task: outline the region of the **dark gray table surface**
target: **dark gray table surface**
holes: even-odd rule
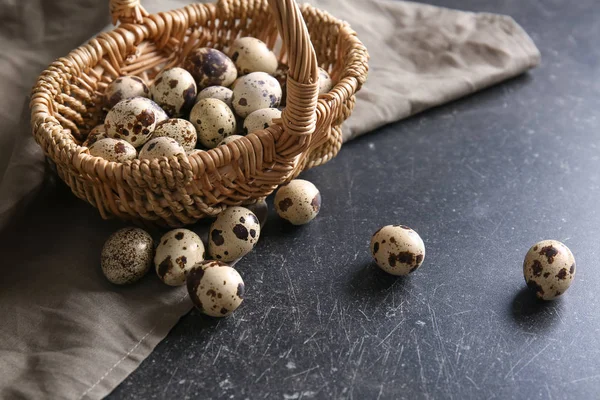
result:
[[[430,3],[456,8],[510,14],[529,32],[543,54],[543,65],[529,74],[480,93],[392,125],[345,145],[336,159],[302,175],[320,188],[324,202],[319,218],[305,227],[293,228],[272,215],[254,252],[238,264],[248,290],[244,305],[229,319],[215,320],[194,311],[183,318],[143,364],[113,392],[110,398],[312,399],[487,398],[591,399],[600,397],[600,318],[598,309],[600,221],[600,3],[596,0],[503,0],[437,0]],[[562,299],[547,303],[538,302],[525,288],[522,272],[523,257],[532,244],[547,237],[565,242],[575,254],[578,269],[574,284]],[[372,264],[368,246],[371,235],[379,226],[393,223],[407,224],[420,233],[428,249],[423,267],[408,278],[395,278],[382,273]]]

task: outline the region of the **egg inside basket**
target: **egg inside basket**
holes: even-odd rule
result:
[[[366,79],[368,54],[353,30],[345,23],[325,12],[306,5],[299,8],[293,0],[224,0],[209,4],[192,4],[177,10],[149,15],[137,0],[111,0],[110,5],[114,22],[121,22],[114,30],[103,33],[51,64],[40,76],[33,90],[31,104],[31,118],[34,137],[56,168],[58,174],[78,197],[88,202],[98,209],[103,218],[115,217],[170,226],[180,226],[193,223],[206,216],[214,216],[230,205],[251,204],[273,192],[278,186],[296,177],[302,170],[323,164],[336,155],[342,144],[341,125],[349,116],[355,104],[354,96]],[[279,123],[208,151],[161,158],[115,162],[91,155],[83,143],[91,129],[103,122],[106,115],[103,98],[107,85],[120,76],[135,75],[150,83],[163,69],[181,67],[189,54],[200,47],[211,47],[225,52],[236,37],[256,37],[276,51],[279,63],[289,68],[286,83],[286,103]],[[335,84],[329,92],[318,95],[318,66],[329,72]]]

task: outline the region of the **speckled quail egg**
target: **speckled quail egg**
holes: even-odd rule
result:
[[[125,140],[135,147],[143,145],[151,136],[156,124],[156,118],[155,107],[158,107],[152,100],[140,97],[123,100],[115,105],[107,114],[104,124],[108,137]]]
[[[156,124],[158,124],[169,119],[169,117],[167,114],[159,105],[152,101],[151,105],[153,110],[154,110],[156,119]]]
[[[176,140],[187,152],[195,148],[197,141],[197,134],[194,125],[190,122],[183,119],[173,118],[157,123],[153,134],[153,138],[162,137],[169,137]]]
[[[256,215],[260,223],[261,229],[263,228],[266,223],[268,216],[268,210],[269,210],[267,202],[263,199],[253,204],[248,205],[244,206]]]
[[[232,102],[236,113],[241,117],[246,117],[254,111],[266,108],[275,108],[279,106],[281,100],[282,94],[281,88],[278,81],[271,76],[263,72],[254,72],[237,79],[233,86],[233,93]]]
[[[274,119],[281,119],[281,111],[276,108],[266,108],[264,109],[260,109],[253,112],[245,118],[244,123],[244,131],[246,134],[254,132],[260,130],[265,129],[274,124]]]
[[[137,228],[124,228],[112,234],[104,244],[101,254],[101,268],[103,273],[110,282],[120,285],[134,283],[143,277],[148,271],[152,264],[154,250],[152,237],[148,233],[141,229]]]
[[[207,315],[215,317],[224,317],[229,315],[238,308],[243,301],[245,289],[244,281],[235,269],[220,261],[208,260],[196,264],[188,273],[186,279],[187,288],[190,298],[195,306],[202,312]]]
[[[575,276],[576,270],[576,265],[574,257],[569,248],[559,241],[553,240],[544,240],[531,247],[524,259],[523,268],[524,277],[528,287],[535,291],[537,297],[544,300],[552,300],[563,294],[571,285]]]
[[[377,264],[384,271],[396,276],[407,275],[413,272],[422,265],[425,255],[425,247],[423,241],[417,232],[406,226],[402,225],[387,225],[378,230],[372,237],[370,247],[371,253]]]
[[[211,258],[226,262],[233,261],[249,253],[255,247],[260,235],[260,223],[254,213],[244,207],[234,206],[226,209],[218,215],[216,219],[211,225],[209,235],[208,251]]]
[[[106,138],[99,140],[89,147],[89,153],[94,156],[106,159],[107,161],[122,162],[135,159],[137,156],[137,151],[131,144],[121,139]]]
[[[300,179],[294,179],[287,184],[283,185],[277,190],[274,201],[275,208],[278,215],[295,225],[303,225],[313,220],[319,212],[321,207],[321,194],[314,184],[308,181]]]
[[[243,136],[239,135],[231,135],[222,140],[218,145],[219,146],[225,145],[241,138],[243,138]]]
[[[333,87],[333,82],[330,76],[327,71],[326,71],[322,68],[319,67],[319,95],[329,92]]]
[[[197,102],[202,99],[207,98],[213,98],[218,99],[222,101],[227,104],[232,109],[232,97],[233,93],[231,89],[221,86],[210,86],[200,91],[197,97],[196,103]]]
[[[174,156],[178,154],[186,154],[185,149],[174,139],[167,137],[157,137],[159,138],[154,138],[147,142],[142,148],[139,153],[138,159],[153,159],[163,157],[169,157]]]
[[[282,64],[280,64],[278,68],[273,75],[273,76],[279,83],[281,87],[282,91],[282,96],[280,104],[280,107],[285,106],[286,104],[287,87],[288,67]]]
[[[188,157],[205,151],[206,150],[198,149],[193,149],[189,151],[187,151],[187,153]]]
[[[110,83],[107,87],[104,94],[106,107],[109,109],[115,106],[119,102],[125,99],[136,97],[149,97],[149,89],[145,82],[140,78],[136,76],[122,76]]]
[[[171,117],[178,117],[188,113],[195,101],[197,93],[197,88],[194,79],[190,73],[182,68],[176,67],[165,70],[158,74],[155,80],[150,87],[151,98]]]
[[[217,49],[209,48],[199,48],[192,52],[186,59],[184,63],[184,68],[188,70],[194,78],[197,84],[199,90],[215,85],[229,87],[237,77],[237,70],[232,60],[226,55]]]
[[[274,74],[278,66],[278,60],[274,53],[269,49],[265,43],[258,39],[251,37],[243,37],[235,40],[232,44],[229,50],[229,55],[236,66],[240,75],[244,75],[254,72],[264,72],[270,75]]]
[[[203,242],[197,234],[187,229],[176,229],[168,232],[161,237],[160,242],[156,250],[154,261],[155,266],[158,277],[165,283],[172,286],[179,286],[185,284],[185,277],[188,271],[196,264],[204,260],[205,254],[205,250]]]
[[[214,98],[202,99],[195,104],[190,114],[190,120],[196,129],[198,141],[202,146],[209,148],[214,148],[226,137],[232,135],[236,130],[236,120],[234,115],[230,108],[222,101]]]
[[[85,141],[83,142],[82,146],[86,147],[90,147],[92,145],[97,141],[108,137],[105,129],[104,124],[95,127],[90,131]]]

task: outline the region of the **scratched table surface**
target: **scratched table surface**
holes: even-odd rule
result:
[[[599,247],[600,205],[600,47],[596,44],[600,33],[600,4],[595,0],[504,0],[434,0],[434,4],[477,11],[511,14],[531,35],[543,54],[543,64],[530,74],[375,132],[345,145],[336,159],[302,175],[320,188],[324,206],[315,222],[296,229],[271,216],[255,251],[238,265],[248,288],[245,304],[229,319],[213,320],[195,311],[184,317],[145,362],[112,393],[110,398],[299,399],[499,398],[580,399],[598,398],[600,387]],[[548,237],[568,244],[577,259],[576,280],[565,296],[553,302],[539,303],[525,287],[522,271],[523,257],[532,244]],[[403,223],[419,231],[428,250],[422,267],[406,279],[388,276],[373,266],[368,248],[370,237],[381,225]]]

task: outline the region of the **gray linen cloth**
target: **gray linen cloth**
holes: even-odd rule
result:
[[[117,221],[102,221],[95,210],[76,199],[49,174],[45,174],[43,155],[31,138],[26,97],[40,71],[55,58],[63,55],[102,28],[109,21],[105,0],[26,0],[22,1],[0,0],[0,87],[4,88],[0,101],[0,251],[2,257],[3,278],[0,286],[0,398],[101,398],[117,386],[146,357],[177,321],[191,306],[183,288],[168,288],[151,275],[132,287],[116,288],[105,281],[99,270],[99,253],[104,240],[122,224]],[[471,93],[522,73],[540,63],[539,51],[521,27],[507,16],[457,11],[411,2],[350,0],[313,0],[314,4],[349,22],[367,46],[371,55],[369,80],[359,94],[355,111],[344,127],[344,140],[349,140],[383,125]],[[185,1],[147,1],[142,2],[152,12],[180,7]]]

